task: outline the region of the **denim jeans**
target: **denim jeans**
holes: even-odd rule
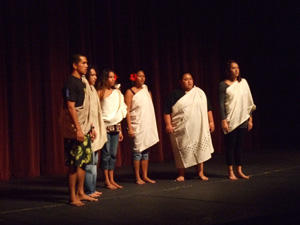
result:
[[[148,149],[141,152],[133,151],[132,152],[132,156],[133,160],[139,161],[142,160],[148,160],[149,158],[149,151]]]
[[[89,195],[93,194],[96,190],[97,174],[98,155],[98,152],[100,151],[96,151],[92,153],[92,155],[90,163],[86,165],[85,172],[84,190],[85,194]]]
[[[113,132],[115,133],[107,133],[107,141],[101,151],[101,157],[100,166],[102,170],[114,170],[115,167],[117,150],[119,139],[119,133]]]

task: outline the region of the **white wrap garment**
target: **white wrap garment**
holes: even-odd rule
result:
[[[156,121],[154,108],[151,96],[150,95],[147,86],[143,85],[141,90],[139,91],[133,96],[131,104],[130,115],[132,128],[135,135],[134,140],[133,138],[134,143],[133,150],[136,151],[141,152],[145,150],[155,144],[159,141]]]
[[[186,168],[204,162],[211,158],[211,155],[214,151],[211,138],[209,127],[208,115],[207,108],[207,101],[205,93],[200,89],[194,85],[194,87],[181,98],[180,98],[172,108],[172,125],[175,131],[170,136],[173,150],[175,158],[176,168]]]
[[[256,108],[253,101],[250,89],[246,80],[242,78],[240,82],[236,81],[226,89],[225,98],[225,105],[226,119],[228,123],[229,127],[229,131],[228,132],[230,132],[236,128],[244,122],[250,117],[251,112],[255,110]],[[224,131],[225,135],[227,132],[225,131]]]

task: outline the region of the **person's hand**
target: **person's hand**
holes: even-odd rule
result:
[[[123,140],[123,136],[122,132],[119,132],[119,141],[121,142]]]
[[[82,131],[80,130],[82,129],[76,131],[76,133],[77,141],[82,142],[84,141],[84,135]]]
[[[94,128],[93,128],[90,134],[91,139],[92,143],[97,137],[97,134]]]
[[[209,125],[210,133],[213,133],[215,130],[215,126],[214,122],[209,122]]]
[[[229,128],[228,123],[226,119],[225,119],[221,121],[223,122],[222,123],[221,126],[222,124],[222,129],[226,132],[230,131],[229,130]]]
[[[135,135],[132,128],[128,128],[128,136],[130,137],[134,137]]]
[[[250,131],[253,127],[253,122],[249,120],[248,123],[248,131]]]
[[[170,134],[174,132],[174,130],[171,124],[167,125],[166,126],[166,131],[169,135]]]

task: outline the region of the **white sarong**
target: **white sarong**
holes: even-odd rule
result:
[[[159,141],[156,121],[154,109],[152,99],[149,93],[147,86],[143,84],[143,88],[133,96],[131,106],[130,113],[131,123],[135,136],[133,140],[134,142],[133,150],[136,151],[141,152],[145,150],[155,144]]]
[[[214,151],[212,143],[209,129],[209,125],[207,107],[207,101],[205,93],[200,89],[195,86],[180,99],[176,103],[172,108],[172,125],[175,131],[170,136],[173,149],[176,166],[178,168],[187,168],[198,164],[206,161],[211,158],[211,155]]]
[[[236,81],[226,89],[225,98],[225,105],[226,119],[228,123],[229,127],[229,132],[233,131],[236,128],[247,120],[250,116],[251,112],[255,110],[256,108],[253,101],[250,89],[246,80],[242,79],[240,82]],[[226,135],[227,132],[223,130]]]
[[[126,117],[127,111],[127,107],[125,103],[124,102],[124,98],[119,89],[114,89],[110,95],[102,100],[101,102],[102,114],[105,125],[108,126],[115,125],[122,121],[122,119]]]

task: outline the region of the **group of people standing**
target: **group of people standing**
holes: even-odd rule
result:
[[[130,76],[133,86],[125,91],[125,98],[115,83],[117,77],[113,70],[106,69],[98,76],[96,67],[89,66],[85,56],[78,54],[72,57],[70,63],[72,71],[65,84],[63,90],[64,105],[60,117],[61,128],[64,137],[65,157],[65,162],[68,167],[70,205],[83,206],[83,201],[97,201],[101,193],[96,190],[98,155],[101,151],[100,167],[104,175],[105,188],[112,189],[124,188],[114,181],[114,173],[118,144],[123,138],[121,122],[126,117],[128,136],[131,142],[132,156],[136,184],[155,183],[148,175],[149,148],[159,141],[154,108],[151,93],[145,83],[146,77],[144,71],[140,70]],[[190,73],[182,73],[179,78],[180,87],[171,92],[166,99],[164,107],[164,119],[166,126],[166,131],[170,137],[176,166],[178,170],[177,181],[185,181],[184,169],[195,165],[200,180],[208,180],[204,173],[203,163],[209,159],[214,151],[210,134],[215,130],[212,107],[204,92],[194,85],[193,78]],[[247,129],[252,130],[252,113],[255,109],[250,90],[246,80],[241,78],[238,65],[235,61],[229,61],[226,70],[227,78],[220,83],[219,91],[222,126],[225,136],[226,155],[229,179],[234,180],[238,177],[248,179],[249,177],[242,172],[241,151],[243,139]],[[234,160],[237,167],[237,174],[233,170]],[[99,76],[98,84],[95,89],[96,80]]]

